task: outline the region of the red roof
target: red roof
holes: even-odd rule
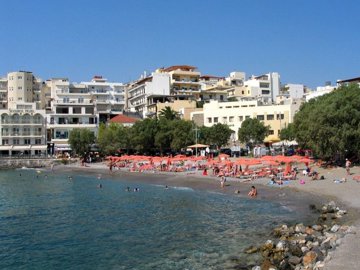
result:
[[[139,119],[126,116],[127,115],[120,114],[116,116],[111,119],[110,118],[110,122],[114,123],[118,123],[122,124],[127,123],[134,123],[139,120]]]

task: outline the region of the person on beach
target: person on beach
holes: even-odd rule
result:
[[[347,175],[350,175],[350,171],[351,161],[350,160],[346,158],[345,166],[346,168]]]
[[[256,186],[252,186],[250,192],[249,191],[248,196],[252,197],[256,197],[257,195],[257,191],[255,187]]]
[[[223,176],[222,175],[221,180],[220,184],[221,182],[221,188],[224,188],[226,180],[225,176]]]

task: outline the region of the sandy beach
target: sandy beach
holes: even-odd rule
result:
[[[351,179],[355,175],[360,175],[360,167],[351,167],[351,176],[346,176],[345,168],[337,167],[339,168],[325,169],[314,167],[313,169],[326,178],[323,180],[312,180],[308,177],[299,175],[297,180],[293,180],[281,187],[276,186],[268,187],[269,178],[258,179],[247,181],[236,179],[228,178],[227,185],[224,189],[220,189],[220,182],[218,177],[208,176],[202,176],[200,171],[177,173],[154,173],[150,172],[142,173],[133,173],[126,171],[113,171],[111,174],[106,163],[93,163],[83,167],[78,163],[70,165],[59,165],[55,167],[55,172],[74,170],[89,173],[94,173],[114,177],[118,177],[123,174],[128,179],[137,179],[141,177],[142,181],[148,182],[154,184],[163,184],[175,186],[185,186],[197,189],[202,189],[219,190],[226,193],[233,193],[238,190],[242,196],[246,196],[250,186],[253,185],[257,186],[260,194],[266,194],[271,200],[271,197],[278,198],[278,192],[295,194],[299,196],[311,194],[314,199],[319,198],[333,199],[346,207],[353,209],[353,230],[356,234],[349,234],[344,237],[340,246],[334,252],[330,253],[331,260],[326,263],[324,269],[330,270],[341,269],[357,269],[360,262],[360,257],[358,256],[360,244],[360,182]],[[334,180],[345,178],[348,180],[343,183],[335,183]],[[305,180],[305,184],[300,184],[300,179]]]

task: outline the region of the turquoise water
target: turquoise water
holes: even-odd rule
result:
[[[55,175],[49,172],[38,173],[34,170],[0,171],[0,269],[222,269],[235,266],[234,257],[245,260],[242,250],[252,244],[256,244],[267,239],[271,228],[283,222],[293,222],[301,218],[299,212],[283,207],[279,203],[239,197],[204,191],[195,191],[189,188],[173,187],[166,189],[162,186],[111,179],[99,179],[95,176],[74,175],[71,181],[66,175]],[[140,188],[139,192],[125,192],[126,186]],[[103,188],[96,188],[101,181]]]

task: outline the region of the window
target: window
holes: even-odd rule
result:
[[[268,90],[262,90],[262,95],[269,95],[270,93],[270,91]]]
[[[274,115],[272,114],[268,114],[267,116],[267,120],[274,120]]]
[[[274,135],[274,130],[269,130],[269,135]]]
[[[31,140],[29,139],[24,139],[24,144],[27,145],[31,144]]]
[[[244,95],[244,91],[242,91],[242,95]]]
[[[36,145],[40,145],[41,143],[41,139],[35,139],[35,143]]]
[[[209,117],[208,119],[207,117],[208,123],[212,123],[212,118]]]
[[[84,101],[84,98],[80,97],[82,98],[78,98],[78,102],[81,103],[85,102]]]
[[[22,99],[22,97],[18,97],[18,100],[21,101]]]
[[[9,144],[9,140],[7,139],[3,139],[2,141],[2,145],[8,145]]]
[[[257,119],[261,121],[265,120],[264,119],[264,115],[257,115]]]
[[[22,80],[22,76],[18,76],[19,81],[21,78]]]
[[[249,116],[245,116],[245,119],[249,119],[251,117]]]
[[[240,116],[238,117],[240,122],[242,122],[244,118],[243,116]]]
[[[223,123],[227,123],[227,117],[223,117],[222,121],[223,119]]]
[[[277,114],[277,120],[283,120],[284,118],[284,114],[279,114],[281,113]]]
[[[270,86],[270,84],[269,83],[261,82],[260,83],[260,88],[269,88]]]
[[[22,86],[18,86],[18,90],[22,90]]]
[[[218,117],[214,117],[214,123],[218,123]]]
[[[19,145],[19,139],[13,139],[13,144],[15,145]]]
[[[230,116],[229,118],[229,122],[232,123],[234,122],[234,116]]]

